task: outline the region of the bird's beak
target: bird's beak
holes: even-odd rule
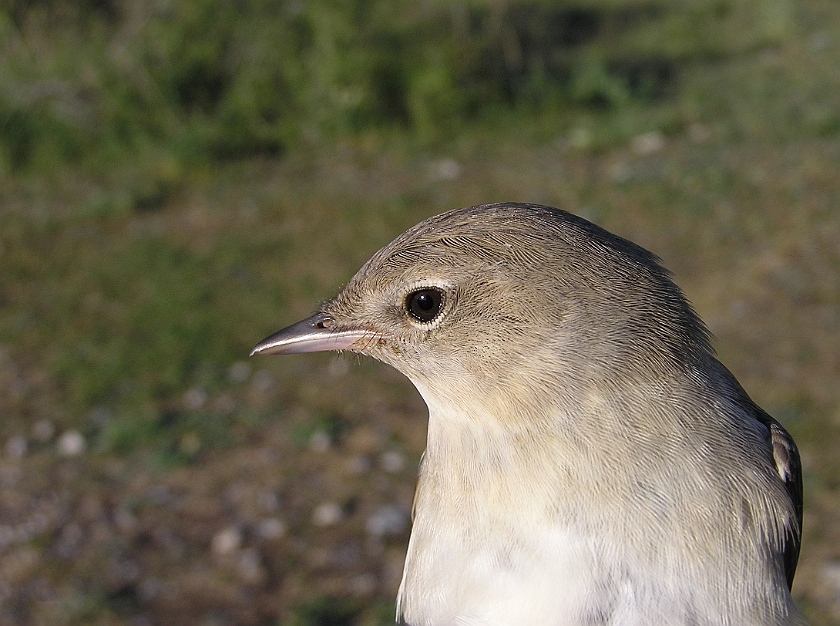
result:
[[[252,349],[250,356],[257,354],[287,354],[352,349],[355,344],[362,340],[368,340],[374,337],[374,332],[358,329],[341,329],[337,327],[334,321],[328,314],[321,312],[285,328],[267,337],[261,341]]]

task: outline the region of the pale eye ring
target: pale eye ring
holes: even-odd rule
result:
[[[432,288],[424,288],[413,291],[407,295],[405,302],[405,307],[409,314],[421,323],[430,323],[439,315],[443,304],[443,292],[438,289]]]

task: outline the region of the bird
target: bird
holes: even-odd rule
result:
[[[802,526],[802,472],[797,446],[783,426],[757,405],[715,355],[708,330],[655,254],[570,212],[525,203],[497,203],[450,210],[420,222],[373,255],[338,294],[312,316],[271,335],[253,347],[252,355],[344,350],[372,357],[397,369],[413,383],[428,407],[427,439],[418,474],[406,560],[397,598],[397,623],[414,626],[787,626],[808,624],[790,594],[799,554]]]

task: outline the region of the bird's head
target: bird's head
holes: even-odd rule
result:
[[[453,210],[420,222],[375,254],[336,296],[311,317],[271,335],[256,346],[252,353],[272,354],[337,350],[348,350],[371,356],[395,367],[411,379],[424,395],[455,402],[460,395],[492,398],[500,393],[533,395],[557,388],[558,376],[569,385],[660,369],[663,362],[678,366],[709,350],[704,328],[653,254],[564,211],[531,205],[497,204]]]

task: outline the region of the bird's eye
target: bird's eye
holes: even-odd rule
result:
[[[434,320],[440,312],[443,299],[443,293],[436,289],[422,289],[409,293],[406,299],[406,310],[417,320],[424,323],[428,323]]]

